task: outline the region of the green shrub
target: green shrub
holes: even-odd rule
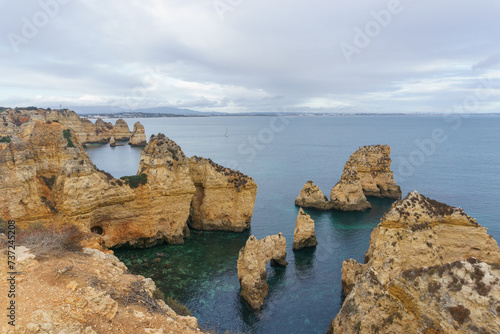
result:
[[[169,297],[165,297],[165,303],[177,313],[178,315],[183,316],[192,316],[192,314],[190,310],[184,304],[180,303],[177,299]]]
[[[11,141],[10,137],[6,136],[0,138],[0,142],[3,142],[10,143]]]
[[[459,305],[455,307],[448,307],[448,310],[452,316],[454,320],[458,322],[461,325],[468,319],[470,314],[470,310],[461,305]]]
[[[0,233],[6,233],[8,228],[8,223],[4,219],[0,217]]]
[[[75,147],[74,143],[72,141],[71,137],[71,133],[69,129],[65,129],[64,131],[63,129],[63,135],[64,137],[67,141],[67,147]]]
[[[145,185],[147,182],[147,174],[141,173],[143,174],[138,175],[128,176],[124,176],[119,179],[126,181],[129,185],[132,189],[139,187],[139,185]]]

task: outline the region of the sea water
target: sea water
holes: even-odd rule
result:
[[[361,145],[386,144],[391,146],[392,168],[396,182],[401,186],[404,196],[414,189],[428,197],[462,208],[488,230],[496,240],[500,240],[500,215],[496,206],[500,201],[500,116],[352,116],[320,117],[215,117],[138,119],[145,127],[147,136],[161,132],[178,143],[187,156],[203,156],[225,166],[236,168],[255,179],[258,189],[251,230],[241,233],[193,231],[184,245],[163,245],[148,249],[118,249],[114,252],[134,273],[153,278],[165,295],[176,298],[190,309],[203,328],[210,328],[222,333],[226,331],[260,333],[324,333],[342,305],[341,280],[342,260],[353,258],[362,262],[369,244],[370,234],[392,202],[388,199],[369,198],[373,208],[364,212],[325,212],[308,209],[304,210],[315,220],[317,248],[292,251],[293,235],[298,209],[293,202],[306,181],[313,180],[327,196],[342,174],[343,167],[349,156]],[[238,253],[251,233],[260,238],[280,232],[287,238],[287,260],[289,264],[286,268],[267,268],[270,291],[261,312],[255,312],[240,298],[236,264]],[[122,144],[114,148],[107,145],[88,145],[87,150],[96,165],[116,177],[135,174],[138,168],[141,149]],[[131,128],[136,119],[125,119]]]

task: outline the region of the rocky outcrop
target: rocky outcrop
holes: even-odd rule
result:
[[[110,122],[105,122],[99,117],[94,124],[89,120],[81,117],[73,111],[66,109],[57,110],[45,109],[23,109],[18,108],[14,109],[9,109],[3,112],[1,117],[0,132],[0,137],[7,136],[20,135],[27,127],[31,127],[37,121],[56,122],[61,124],[68,128],[72,129],[78,142],[83,145],[87,143],[105,143],[109,142],[111,136],[114,136],[116,140],[128,140],[131,135],[127,124],[123,119],[118,119],[114,127]]]
[[[111,136],[110,141],[110,146],[112,147],[116,147],[116,141],[114,136]]]
[[[330,196],[331,199],[330,203],[332,208],[343,211],[363,211],[372,207],[371,206],[363,192],[362,186],[355,166],[354,168],[345,169],[339,182],[332,188]]]
[[[296,222],[296,226],[294,231],[294,235],[293,250],[298,250],[307,247],[313,247],[318,244],[316,238],[315,233],[315,229],[314,220],[300,208],[297,218]]]
[[[414,192],[401,201],[395,202],[372,233],[369,248],[365,256],[365,264],[360,264],[353,260],[344,261],[342,272],[342,284],[347,295],[341,310],[331,324],[329,333],[365,332],[394,333],[459,333],[500,331],[500,249],[494,239],[472,218],[461,209],[448,206]]]
[[[269,292],[269,288],[266,281],[267,274],[266,269],[267,262],[271,261],[271,266],[286,266],[286,240],[280,232],[278,235],[268,236],[258,241],[253,235],[249,237],[244,247],[240,250],[237,265],[238,276],[241,288],[241,295],[254,310],[260,310]]]
[[[130,139],[131,135],[131,133],[127,123],[122,119],[118,119],[115,123],[115,124],[110,134],[111,135],[115,137],[115,140],[120,141],[126,141]]]
[[[130,137],[129,141],[129,145],[137,147],[141,147],[146,146],[147,142],[147,140],[144,127],[140,122],[135,122],[134,125],[132,134]]]
[[[361,147],[351,155],[344,168],[346,170],[356,168],[363,191],[366,196],[384,197],[396,199],[401,199],[401,188],[394,182],[393,173],[390,169],[391,164],[390,153],[390,146],[386,145],[372,145]]]
[[[85,249],[83,253],[71,253],[46,256],[40,263],[37,258],[28,252],[24,253],[19,252],[17,259],[18,276],[16,278],[16,308],[17,316],[14,328],[5,321],[0,322],[0,332],[8,334],[49,333],[87,334],[106,333],[128,333],[132,334],[155,333],[201,333],[195,317],[177,315],[163,300],[158,299],[161,295],[154,282],[150,279],[128,273],[126,266],[114,256],[94,249]],[[7,262],[5,254],[1,251],[2,268],[0,275],[0,287],[7,292],[7,269],[3,267]]]
[[[317,185],[315,185],[313,181],[307,181],[296,200],[295,201],[295,205],[304,208],[314,208],[324,210],[328,210],[332,208],[332,205],[328,199],[323,193]]]
[[[189,168],[191,179],[196,187],[196,191],[192,199],[189,222],[189,226],[195,229],[208,230],[219,230],[240,232],[250,227],[251,218],[253,213],[257,191],[257,186],[252,178],[240,172],[218,165],[211,160],[194,156],[189,160]]]

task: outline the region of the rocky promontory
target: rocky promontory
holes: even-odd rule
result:
[[[137,147],[141,147],[146,146],[147,142],[147,140],[144,127],[140,122],[136,122],[133,127],[133,131],[130,137],[129,141],[129,145]]]
[[[318,244],[316,238],[315,233],[315,229],[314,220],[300,208],[297,218],[296,222],[296,226],[294,231],[294,235],[293,250],[298,250],[307,247],[313,247]]]
[[[271,261],[271,266],[286,266],[286,240],[281,233],[271,236],[258,240],[251,234],[244,247],[240,250],[237,263],[238,276],[241,288],[241,295],[254,310],[260,310],[269,292],[269,288],[265,278],[267,277],[266,266],[267,262]]]
[[[494,239],[472,218],[462,210],[430,199],[414,191],[403,200],[395,202],[382,218],[380,223],[372,232],[369,248],[365,256],[365,264],[360,264],[353,260],[344,261],[342,272],[342,283],[347,296],[341,310],[331,324],[329,333],[365,332],[392,333],[463,333],[500,331],[500,249]]]
[[[257,186],[252,178],[240,172],[222,166],[215,163],[211,160],[194,156],[189,161],[189,168],[191,179],[195,186],[196,190],[191,202],[191,208],[189,222],[189,226],[195,229],[208,230],[218,230],[240,232],[250,227],[251,218],[253,213],[257,191]]]

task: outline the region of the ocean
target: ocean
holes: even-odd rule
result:
[[[129,268],[131,272],[153,278],[165,295],[175,298],[186,305],[198,319],[200,326],[220,332],[279,333],[324,333],[342,305],[341,280],[342,261],[351,257],[362,263],[369,244],[370,233],[393,201],[388,199],[369,198],[373,208],[365,212],[326,212],[309,209],[304,210],[315,220],[318,247],[292,252],[293,233],[299,208],[294,205],[295,198],[308,180],[313,180],[327,196],[341,176],[345,162],[360,145],[386,144],[391,146],[392,168],[396,182],[401,186],[404,196],[413,189],[428,197],[463,209],[485,227],[498,242],[500,238],[500,215],[497,205],[500,201],[500,116],[490,115],[464,116],[455,115],[427,116],[246,117],[208,117],[145,119],[126,119],[130,128],[139,120],[145,127],[147,136],[161,132],[178,143],[187,156],[203,156],[227,167],[235,168],[255,179],[258,189],[251,230],[241,233],[193,231],[184,245],[163,245],[148,249],[118,249],[114,252]],[[287,242],[287,268],[267,268],[270,293],[261,312],[256,313],[240,298],[236,264],[239,251],[251,234],[259,238],[283,232]],[[136,174],[142,149],[123,144],[113,148],[108,145],[88,145],[87,151],[96,165],[116,177]],[[162,252],[161,262],[152,262]]]

